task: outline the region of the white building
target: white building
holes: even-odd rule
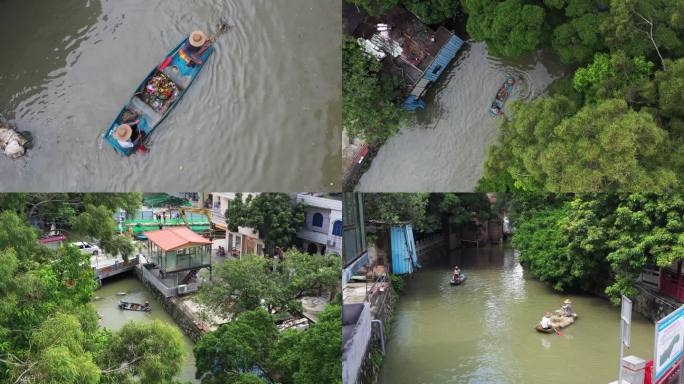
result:
[[[226,231],[225,243],[224,247],[229,254],[233,254],[237,257],[247,254],[263,255],[264,249],[264,242],[259,237],[258,231],[254,229],[245,227],[239,227],[237,232],[233,232],[229,230],[226,223],[225,212],[229,208],[230,204],[236,197],[236,193],[220,192],[213,192],[210,194],[211,204],[211,221],[217,227]],[[259,193],[242,193],[243,202],[250,195],[256,196]]]
[[[301,243],[301,248],[310,253],[319,253],[323,254],[328,253],[342,254],[342,237],[343,233],[342,216],[342,197],[339,195],[307,193],[301,193],[296,195],[296,201],[303,204],[305,208],[305,226],[296,234]]]

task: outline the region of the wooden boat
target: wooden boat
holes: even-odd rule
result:
[[[453,286],[462,284],[466,279],[465,273],[464,275],[463,272],[458,280],[454,280],[453,277],[450,281],[450,285],[452,285]]]
[[[552,328],[546,329],[542,328],[539,322],[535,327],[536,330],[543,333],[555,333],[554,327],[557,330],[562,329],[574,323],[578,316],[575,312],[572,316],[563,316],[560,314],[560,310],[556,310],[551,317],[552,323]]]
[[[198,57],[203,63],[199,64],[189,65],[184,57],[188,56],[180,49],[189,38],[186,37],[171,51],[159,65],[152,70],[136,89],[133,95],[117,116],[103,137],[118,153],[124,156],[130,156],[144,143],[153,131],[170,113],[179,103],[214,51],[211,41],[208,46]],[[137,116],[139,123],[136,128],[143,133],[143,138],[132,148],[123,148],[113,135],[118,126],[124,122],[123,118],[125,114]],[[171,86],[164,88],[170,90],[164,100],[150,96],[150,91],[154,85],[161,83]]]
[[[137,311],[147,312],[151,311],[151,307],[150,306],[147,302],[143,304],[128,302],[123,301],[119,301],[118,307],[122,310]]]
[[[494,116],[499,116],[503,110],[505,102],[510,96],[513,90],[515,83],[514,77],[509,75],[506,78],[503,83],[498,90],[494,100],[489,108],[489,113]]]

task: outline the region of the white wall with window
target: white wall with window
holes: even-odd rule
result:
[[[341,199],[334,195],[316,194],[297,194],[297,202],[304,204],[305,222],[303,228],[299,231],[297,236],[300,240],[302,249],[307,252],[312,253],[330,253],[341,254],[342,246],[342,235],[343,231],[342,218],[342,204]]]

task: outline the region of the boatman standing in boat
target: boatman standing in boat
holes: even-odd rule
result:
[[[207,48],[211,45],[211,41],[204,32],[198,30],[191,33],[191,35],[181,48],[179,53],[182,59],[190,66],[197,64],[202,64],[201,56]]]
[[[573,315],[573,310],[571,306],[572,301],[568,298],[566,298],[561,308],[563,316],[568,317],[572,317]]]
[[[552,322],[551,318],[552,314],[550,312],[546,312],[540,322],[540,324],[541,328],[545,329],[549,329],[553,328],[552,326]]]

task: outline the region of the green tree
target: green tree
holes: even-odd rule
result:
[[[520,261],[542,280],[551,283],[557,290],[580,289],[592,291],[603,290],[614,303],[618,305],[622,294],[632,297],[637,294],[634,284],[644,266],[655,266],[664,267],[684,259],[684,196],[677,194],[631,194],[600,193],[575,195],[554,201],[542,196],[531,196],[515,200],[519,210],[513,244],[520,253]],[[527,204],[519,204],[527,200]]]
[[[317,254],[313,255],[295,250],[289,250],[282,262],[278,276],[280,281],[277,286],[286,287],[289,292],[287,296],[297,299],[306,294],[315,292],[318,297],[327,291],[330,295],[330,299],[332,300],[340,283],[341,258],[333,254],[325,255]]]
[[[39,244],[34,230],[16,214],[28,215],[26,209],[15,207],[0,214],[0,382],[55,383],[173,383],[183,361],[183,343],[178,331],[161,323],[144,325],[128,324],[119,332],[113,333],[100,328],[97,313],[91,304],[95,283],[89,256],[72,247],[51,250]],[[101,213],[90,204],[91,209],[81,212],[90,215],[82,221],[91,221],[97,228],[102,224],[95,219]],[[54,208],[45,203],[35,211],[40,214],[41,207],[50,210]]]
[[[17,214],[11,211],[0,212],[0,250],[12,249],[16,252],[16,256],[24,263],[29,263],[33,260],[39,246],[37,240],[37,235],[35,230],[27,225]]]
[[[485,41],[493,55],[515,57],[533,51],[539,48],[542,42],[544,30],[545,10],[540,6],[529,4],[522,0],[464,0],[463,4],[468,14],[467,31],[474,39]]]
[[[684,57],[668,64],[666,69],[662,71],[658,71],[655,75],[655,82],[657,86],[658,100],[658,113],[662,116],[668,119],[684,119],[684,103],[681,101],[684,100]]]
[[[651,93],[646,89],[652,84],[650,79],[655,65],[641,57],[628,58],[623,52],[619,51],[610,55],[601,53],[595,55],[593,61],[590,65],[578,69],[574,74],[573,83],[575,90],[583,94],[588,102],[598,102],[611,98],[622,98],[634,105],[640,102],[638,95]]]
[[[399,93],[395,87],[392,80],[381,74],[382,63],[364,52],[354,39],[345,37],[343,41],[342,60],[343,79],[342,110],[343,128],[348,136],[352,138],[361,138],[372,144],[382,143],[398,132],[401,125],[408,115],[397,105]]]
[[[575,108],[573,103],[563,96],[537,99],[532,102],[513,104],[513,119],[501,125],[501,143],[492,147],[485,166],[485,177],[492,177],[501,172],[508,172],[515,181],[515,187],[526,190],[544,190],[557,192],[580,191],[666,191],[677,187],[679,183],[677,175],[661,154],[667,152],[669,144],[668,133],[658,126],[651,115],[646,111],[637,112],[629,108],[624,100],[605,100],[596,105],[587,105],[574,115],[567,117]]]
[[[332,295],[338,290],[339,276],[341,266],[339,257],[332,255],[308,254],[295,250],[288,250],[281,265],[275,260],[248,255],[238,260],[228,260],[215,271],[214,279],[211,286],[204,288],[200,294],[200,300],[220,313],[237,314],[263,307],[270,311],[298,313],[302,311],[300,299],[305,296],[328,292]]]
[[[602,50],[604,47],[604,42],[599,29],[605,18],[605,13],[588,13],[573,19],[559,26],[554,30],[552,40],[552,46],[558,53],[563,63],[583,63],[589,61],[595,52]]]
[[[428,228],[427,210],[429,194],[425,193],[370,193],[364,195],[364,212],[366,220],[373,221],[379,221],[391,226],[406,223],[412,224],[414,228],[420,231],[427,232],[434,228]]]
[[[616,305],[622,293],[633,298],[638,293],[633,285],[638,278],[642,268],[648,265],[667,266],[676,261],[684,259],[684,220],[684,198],[680,195],[631,194],[626,196],[620,196],[618,203],[615,208],[608,230],[611,236],[608,242],[609,252],[607,258],[611,265],[615,278],[613,284],[607,288],[606,292]]]
[[[341,305],[328,305],[322,313],[318,322],[305,331],[289,330],[282,333],[273,349],[270,366],[284,372],[283,384],[291,384],[341,383],[342,372],[341,368],[341,335],[342,331],[341,326],[342,309]]]
[[[304,225],[304,213],[302,204],[293,204],[289,195],[282,193],[263,193],[255,196],[249,195],[243,204],[242,194],[238,193],[225,213],[230,231],[237,231],[239,227],[248,227],[256,229],[264,242],[268,254],[274,254],[276,248],[287,249],[293,244],[297,231]]]
[[[215,331],[207,333],[198,341],[194,348],[197,370],[196,377],[201,378],[203,384],[238,383],[242,380],[249,380],[241,377],[243,373],[265,364],[268,360],[272,347],[277,339],[278,332],[272,317],[269,313],[259,308],[254,310],[241,313],[236,319],[220,327]]]
[[[302,338],[298,350],[299,360],[298,369],[293,375],[295,384],[334,383],[341,384],[342,370],[341,358],[342,332],[342,305],[329,305],[321,315],[319,321],[302,334]]]
[[[104,382],[109,383],[129,382],[134,377],[144,384],[161,383],[173,383],[175,377],[180,373],[185,356],[184,346],[181,333],[175,328],[156,320],[148,323],[139,323],[129,322],[118,332],[114,333],[108,343],[105,350],[99,357],[99,364],[103,368],[102,372],[105,377]]]
[[[424,24],[438,24],[454,16],[459,7],[460,2],[456,0],[403,0],[403,3],[407,9],[419,18]]]
[[[275,283],[272,279],[272,260],[251,255],[247,255],[238,260],[226,260],[223,265],[215,268],[212,284],[202,289],[199,296],[200,300],[217,311],[223,313],[239,313],[260,308],[262,299],[270,303],[274,302],[273,294],[276,289]]]
[[[267,381],[266,381],[255,374],[251,373],[242,373],[244,374],[240,374],[236,382],[234,383],[238,384],[267,384]]]
[[[684,4],[679,0],[611,0],[610,5],[610,14],[603,24],[601,29],[605,36],[607,45],[613,48],[623,50],[629,57],[642,56],[650,56],[655,53],[660,59],[662,64],[663,58],[684,56]]]
[[[380,15],[384,14],[399,3],[400,0],[349,0],[350,3],[355,5],[363,9],[371,15]]]

